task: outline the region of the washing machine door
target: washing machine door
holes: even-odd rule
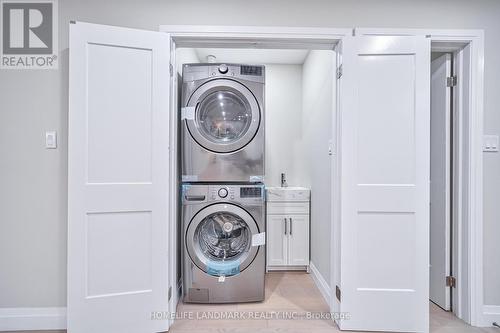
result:
[[[185,242],[188,254],[195,265],[208,274],[215,276],[230,276],[238,274],[246,269],[252,262],[257,254],[259,246],[252,246],[252,235],[259,233],[258,227],[255,221],[250,214],[240,207],[229,203],[221,203],[205,207],[193,217],[187,229]]]
[[[256,99],[249,89],[239,82],[229,79],[216,79],[207,82],[199,87],[191,96],[188,102],[187,109],[194,110],[189,117],[185,117],[187,127],[194,140],[206,149],[218,153],[229,153],[243,148],[253,139],[259,128],[261,115],[259,106]]]

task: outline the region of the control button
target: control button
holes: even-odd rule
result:
[[[219,197],[223,198],[227,197],[228,193],[228,190],[225,188],[220,188],[218,192]]]
[[[221,64],[218,69],[218,71],[222,74],[226,74],[228,71],[228,66],[224,64]]]

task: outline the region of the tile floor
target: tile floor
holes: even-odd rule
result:
[[[318,312],[329,312],[328,306],[314,283],[310,274],[298,272],[273,272],[266,275],[266,299],[261,303],[251,303],[216,305],[191,304],[179,303],[177,310],[178,315],[186,314],[198,319],[177,319],[169,331],[173,333],[284,333],[325,333],[340,332],[333,322],[327,319],[308,320],[304,319],[271,319],[263,318],[257,319],[235,320],[228,319],[218,320],[202,318],[208,313],[227,311],[233,313],[255,313],[259,315],[263,312],[287,312],[291,313]],[[492,328],[476,328],[469,326],[451,314],[442,310],[431,302],[430,307],[430,331],[434,333],[500,333],[500,329]],[[36,331],[40,333],[62,333],[66,331]],[[26,333],[36,333],[34,330]]]

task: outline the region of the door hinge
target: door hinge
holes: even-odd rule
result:
[[[173,66],[170,62],[169,67],[170,75],[172,78],[173,74]]]
[[[338,285],[337,285],[335,289],[336,293],[336,297],[339,302],[341,302],[341,291]]]
[[[456,278],[452,276],[447,276],[446,279],[446,286],[449,287],[455,288],[456,286]]]
[[[169,302],[172,296],[172,287],[170,286],[168,290],[168,300]]]
[[[447,87],[453,87],[457,85],[457,76],[450,76],[452,77],[447,77],[447,79],[446,83]]]
[[[343,66],[341,65],[337,68],[336,75],[337,79],[340,79],[342,77],[343,73]]]

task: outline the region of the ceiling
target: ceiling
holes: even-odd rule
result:
[[[310,50],[280,49],[245,49],[241,48],[237,49],[215,48],[197,48],[195,50],[200,62],[207,62],[207,55],[214,55],[216,58],[216,62],[233,63],[262,64],[303,64]]]

